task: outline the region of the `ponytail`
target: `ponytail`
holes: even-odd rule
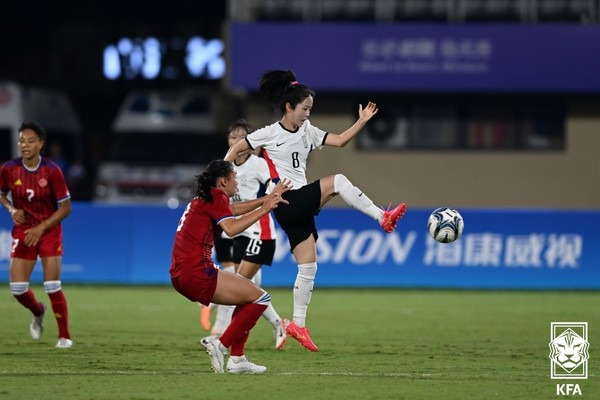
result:
[[[228,177],[233,171],[233,167],[231,163],[223,160],[214,160],[209,163],[205,171],[196,176],[197,182],[196,196],[201,198],[208,202],[212,200],[211,188],[216,187],[217,178]]]
[[[264,96],[274,109],[279,111],[285,115],[285,107],[288,102],[293,109],[300,103],[310,96],[314,97],[316,93],[304,85],[298,82],[294,73],[289,70],[272,70],[264,72],[259,80],[259,84],[258,91]]]

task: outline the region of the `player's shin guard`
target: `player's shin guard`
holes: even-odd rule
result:
[[[308,305],[311,299],[317,268],[317,262],[312,263],[302,264],[298,264],[298,272],[296,280],[294,284],[294,300],[293,319],[299,327],[304,327],[305,323]]]
[[[382,210],[378,207],[360,190],[356,187],[342,174],[336,174],[334,178],[334,189],[335,193],[339,194],[347,204],[369,216],[379,222],[382,217]]]
[[[43,307],[37,300],[33,292],[29,287],[29,282],[10,282],[10,288],[11,292],[16,299],[25,307],[31,311],[34,316],[40,316],[44,311]]]
[[[50,299],[52,308],[58,325],[58,337],[60,338],[71,339],[68,324],[68,310],[67,301],[61,287],[61,281],[58,280],[54,281],[44,281],[44,288]]]
[[[258,320],[270,303],[270,296],[267,292],[263,292],[263,294],[253,303],[241,305],[236,307],[230,324],[221,337],[220,340],[225,347],[230,348],[230,354],[233,356],[239,356],[244,355],[244,347],[249,335],[250,330],[255,326],[257,320]]]

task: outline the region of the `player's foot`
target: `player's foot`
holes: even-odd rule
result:
[[[406,212],[406,203],[400,203],[397,207],[391,210],[385,210],[383,213],[383,218],[380,224],[386,233],[392,233],[396,227],[398,221]]]
[[[202,327],[205,331],[210,331],[211,327],[211,323],[210,316],[211,312],[210,307],[202,305],[200,305],[200,319]]]
[[[32,320],[30,324],[30,332],[31,336],[34,340],[38,340],[40,339],[43,332],[43,322],[46,310],[46,306],[45,304],[40,302],[41,305],[43,310],[42,314],[38,316],[33,316]]]
[[[60,348],[67,349],[72,347],[73,345],[73,343],[71,339],[63,338],[59,338],[57,343],[55,346],[55,348]]]
[[[239,374],[260,374],[264,373],[267,369],[265,366],[261,366],[253,363],[248,360],[245,355],[240,357],[235,357],[239,360],[237,362],[233,360],[234,357],[230,357],[227,363],[226,369],[228,373]]]
[[[227,354],[227,349],[223,346],[218,338],[211,338],[206,341],[206,351],[209,356],[211,360],[211,367],[215,373],[224,373],[224,366],[225,358]]]
[[[319,350],[312,340],[310,336],[310,331],[305,327],[300,328],[293,320],[286,328],[286,333],[295,339],[305,348],[311,351],[316,352]]]
[[[221,337],[218,335],[210,335],[200,339],[199,344],[206,348],[208,347],[208,342],[211,340],[218,339]]]
[[[283,318],[279,320],[273,328],[275,340],[276,342],[275,346],[277,350],[282,350],[287,340],[286,329],[290,322],[287,319]]]

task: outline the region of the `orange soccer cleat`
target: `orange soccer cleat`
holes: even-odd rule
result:
[[[310,351],[317,352],[318,350],[317,346],[315,345],[310,336],[310,331],[305,327],[298,327],[296,323],[293,321],[286,327],[286,333],[295,339],[305,348]]]
[[[392,233],[395,229],[398,221],[406,212],[406,203],[400,203],[397,207],[391,210],[385,210],[383,213],[383,218],[380,224],[386,233]]]

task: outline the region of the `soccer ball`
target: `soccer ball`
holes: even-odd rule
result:
[[[442,243],[449,243],[454,241],[459,238],[463,231],[464,223],[462,216],[454,209],[446,207],[440,207],[432,212],[428,220],[428,231],[435,240]]]

